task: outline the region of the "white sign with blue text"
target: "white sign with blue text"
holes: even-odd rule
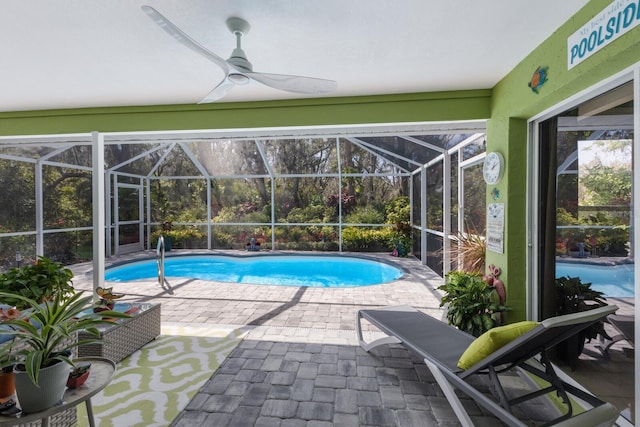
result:
[[[616,39],[636,26],[640,23],[640,0],[615,0],[599,13],[589,22],[569,37],[567,41],[568,53],[568,69],[572,68],[592,55]]]

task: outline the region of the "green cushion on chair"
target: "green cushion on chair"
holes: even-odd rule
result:
[[[474,340],[460,357],[457,366],[462,369],[467,369],[474,365],[488,356],[495,351],[507,344],[521,335],[536,327],[540,323],[533,321],[523,321],[507,325],[493,328],[492,328]]]

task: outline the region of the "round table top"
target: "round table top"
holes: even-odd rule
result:
[[[0,427],[7,426],[12,426],[42,419],[63,411],[86,401],[106,387],[110,382],[116,370],[116,366],[114,362],[106,358],[90,357],[82,357],[74,359],[74,363],[91,363],[90,374],[85,383],[74,389],[67,389],[64,394],[62,401],[58,404],[41,412],[26,414],[20,414],[17,416],[4,416],[0,415]]]

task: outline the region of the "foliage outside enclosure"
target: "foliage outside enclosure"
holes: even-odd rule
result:
[[[560,162],[578,151],[583,156],[588,158],[589,151],[596,151],[591,161],[581,161],[575,160],[568,172],[558,175],[556,219],[556,256],[583,256],[588,255],[623,257],[629,256],[630,239],[632,179],[631,157],[632,147],[632,133],[628,131],[609,132],[601,136],[602,140],[589,141],[590,132],[578,132],[573,131],[559,133],[558,155]],[[580,146],[590,141],[591,146],[586,148]]]
[[[275,171],[280,175],[273,178],[268,175],[259,155],[250,145],[239,145],[241,157],[234,156],[231,164],[222,165],[215,159],[207,159],[210,167],[221,167],[228,174],[247,174],[242,178],[212,178],[211,183],[211,244],[213,248],[242,249],[251,238],[256,238],[264,249],[270,249],[273,240],[277,249],[304,250],[338,250],[340,242],[338,225],[342,216],[343,227],[342,242],[345,250],[392,250],[396,242],[406,242],[407,226],[400,236],[394,222],[387,225],[385,205],[402,195],[407,187],[398,171],[372,153],[346,142],[342,144],[343,151],[340,160],[344,174],[338,175],[338,158],[335,140],[308,139],[288,141],[265,141],[264,150]],[[206,206],[198,202],[205,199],[206,181],[202,180],[189,186],[177,180],[165,179],[153,181],[152,224],[172,219],[175,226],[167,235],[173,236],[174,247],[181,248],[206,247]],[[160,232],[159,227],[151,235],[152,242],[156,242]],[[217,145],[216,149],[226,152],[233,147]],[[175,169],[170,175],[185,174],[185,170]],[[409,213],[407,207],[404,221],[409,224]],[[275,221],[273,230],[271,224],[272,211]],[[367,225],[361,230],[356,230],[363,224]],[[197,194],[190,198],[186,194]]]
[[[398,246],[410,250],[408,182],[406,174],[383,158],[348,141],[342,141],[340,153],[335,139],[302,139],[281,141],[264,141],[264,152],[276,175],[269,175],[255,144],[237,141],[230,144],[193,144],[193,151],[212,177],[208,182],[184,150],[176,146],[172,149],[151,151],[146,156],[139,156],[153,147],[149,144],[105,146],[106,166],[124,164],[118,171],[125,174],[107,181],[112,194],[118,193],[118,219],[121,223],[119,238],[121,244],[138,242],[140,229],[146,237],[146,224],[152,224],[151,242],[157,241],[161,222],[173,221],[172,237],[176,248],[207,248],[207,216],[211,215],[211,244],[212,248],[243,249],[250,237],[258,238],[264,249],[271,249],[272,238],[278,249],[313,250],[338,250],[340,243],[340,226],[342,222],[342,244],[344,249],[358,251],[391,251]],[[45,256],[65,264],[87,261],[92,257],[92,195],[91,148],[79,144],[58,153],[42,165],[44,249]],[[6,268],[16,265],[16,252],[24,253],[24,259],[35,259],[35,169],[32,162],[0,160],[0,197],[16,201],[0,208],[0,233],[25,233],[0,237],[0,264]],[[139,193],[144,193],[143,207],[148,203],[143,181],[131,175],[145,176],[151,169],[150,192],[150,217],[139,218]],[[36,157],[48,154],[51,149],[43,146],[30,153]],[[115,213],[116,202],[112,196],[110,210]],[[207,204],[208,185],[211,189],[210,207]],[[214,176],[217,170],[224,171],[223,176]],[[272,229],[272,212],[276,220]]]

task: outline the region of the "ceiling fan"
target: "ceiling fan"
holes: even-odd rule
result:
[[[253,80],[275,89],[304,94],[319,94],[333,92],[337,86],[335,81],[310,77],[254,72],[241,46],[241,37],[249,32],[250,26],[248,22],[240,18],[234,17],[228,18],[226,22],[228,28],[236,37],[236,47],[233,51],[230,58],[226,60],[206,48],[185,33],[154,8],[144,4],[141,9],[159,26],[176,40],[197,53],[202,55],[222,68],[225,74],[223,80],[210,91],[199,103],[206,103],[213,102],[222,98],[236,85],[244,85]]]

